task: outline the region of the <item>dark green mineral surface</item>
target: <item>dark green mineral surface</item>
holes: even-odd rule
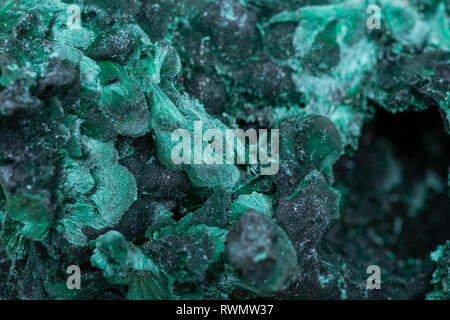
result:
[[[450,299],[450,18],[450,2],[441,0],[38,0],[0,0],[0,299],[243,299],[267,297],[278,299]],[[192,131],[197,120],[206,128],[279,129],[279,171],[273,175],[260,175],[260,164],[173,164],[171,134],[176,128]],[[367,288],[367,268],[373,264],[381,270],[381,289]],[[67,267],[77,265],[81,273],[81,288],[69,289]],[[379,28],[367,27],[374,14],[366,10],[373,4],[379,9]]]

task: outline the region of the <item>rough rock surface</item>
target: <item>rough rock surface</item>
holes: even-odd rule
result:
[[[286,299],[449,299],[450,149],[450,2],[441,0],[114,0],[0,0],[0,299],[242,299],[264,297]],[[259,165],[231,164],[174,165],[171,161],[172,131],[179,128],[194,131],[194,121],[202,121],[205,128],[280,129],[280,169],[274,176],[259,175]],[[381,290],[366,289],[367,266],[381,267]],[[80,266],[81,290],[70,290],[66,285],[69,265]],[[380,7],[380,29],[367,28],[369,5]]]

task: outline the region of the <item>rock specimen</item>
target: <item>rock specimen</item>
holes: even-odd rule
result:
[[[110,0],[0,0],[0,299],[243,299],[263,297],[282,299],[449,299],[450,149],[450,2],[442,0]],[[274,175],[261,175],[260,164],[174,164],[170,155],[176,143],[170,138],[174,129],[193,131],[195,122],[200,120],[204,128],[225,132],[227,128],[279,129],[280,139],[279,171]],[[380,266],[382,289],[366,289],[367,266]],[[68,267],[75,265],[81,270],[80,290],[67,287]],[[369,28],[368,19],[379,18],[379,28]],[[379,12],[367,13],[374,4]]]

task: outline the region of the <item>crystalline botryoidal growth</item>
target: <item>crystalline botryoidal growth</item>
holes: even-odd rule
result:
[[[448,299],[450,176],[449,165],[450,99],[450,7],[446,1],[356,0],[331,1],[261,0],[177,0],[107,1],[13,0],[0,3],[0,299],[243,299],[258,298],[295,299]],[[224,136],[228,130],[279,130],[278,148],[271,148],[277,171],[264,175],[263,162],[174,163],[171,156],[176,144],[171,135],[177,129],[193,135],[201,123],[199,150],[215,142],[203,135],[212,128]],[[367,266],[378,265],[381,271],[381,290],[367,288]],[[68,288],[66,270],[78,265],[82,290]],[[244,140],[238,143],[246,158],[252,156]],[[265,135],[268,146],[276,138]]]

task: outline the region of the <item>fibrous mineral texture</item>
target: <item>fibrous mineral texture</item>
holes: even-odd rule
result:
[[[0,0],[0,299],[246,299],[251,298],[306,299],[449,299],[450,153],[450,2],[441,0],[101,0]],[[227,128],[280,129],[279,170],[275,175],[261,175],[259,164],[173,164],[171,133],[178,128],[193,133],[195,121],[201,121],[204,130],[214,128],[224,133]],[[381,289],[366,288],[367,269],[371,264],[381,267]],[[73,264],[81,269],[81,289],[68,289],[66,269]],[[369,29],[367,20],[380,17],[379,28]],[[366,11],[373,4],[379,11]]]

